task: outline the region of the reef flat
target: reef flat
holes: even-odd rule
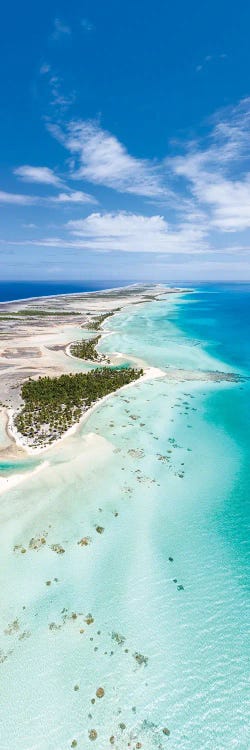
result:
[[[93,332],[101,329],[106,319],[128,306],[142,302],[148,298],[149,288],[145,285],[134,285],[126,288],[101,292],[68,295],[0,304],[0,384],[1,390],[0,419],[2,430],[6,434],[5,443],[0,452],[3,457],[17,455],[29,444],[18,435],[17,426],[21,422],[15,419],[24,406],[22,399],[22,387],[27,380],[47,377],[52,378],[82,372],[82,365],[77,359],[106,364],[121,365],[120,358],[108,359],[100,355],[96,349],[99,339]],[[152,299],[156,299],[164,291],[163,287],[156,285],[150,288]],[[82,417],[82,410],[77,410],[78,417],[75,412],[74,423]],[[4,429],[7,415],[7,433]],[[36,432],[36,424],[32,428]],[[43,445],[45,445],[45,429]],[[174,287],[170,292],[175,293]],[[69,419],[69,426],[73,423]]]
[[[158,288],[157,293],[129,294],[123,308],[117,295],[113,306],[122,308],[102,321],[97,348],[99,363],[70,355],[72,342],[96,338],[96,328],[90,329],[88,320],[102,316],[91,297],[85,323],[79,315],[74,321],[37,321],[41,331],[15,340],[16,359],[12,361],[13,338],[6,347],[11,356],[1,358],[3,384],[14,367],[17,387],[8,391],[15,419],[18,408],[25,409],[21,391],[27,387],[34,405],[47,377],[53,390],[59,383],[82,382],[82,376],[96,377],[95,372],[129,373],[131,367],[143,374],[83,408],[79,419],[48,446],[29,447],[30,436],[7,438],[6,423],[11,407],[3,407],[4,420],[0,435],[2,457],[0,471],[0,576],[1,598],[0,635],[0,669],[4,688],[0,705],[1,749],[71,750],[81,748],[148,750],[207,750],[248,747],[248,690],[245,665],[248,648],[247,547],[246,501],[249,489],[249,425],[248,421],[249,373],[243,359],[243,330],[240,342],[240,359],[235,355],[239,334],[232,336],[232,321],[221,350],[209,326],[215,317],[220,335],[225,335],[221,306],[229,312],[234,302],[223,293],[218,305],[218,292],[176,291],[172,294]],[[49,406],[47,426],[53,422],[57,401]],[[111,366],[100,364],[110,358]]]
[[[24,405],[15,417],[15,426],[20,433],[27,438],[30,446],[46,446],[56,440],[74,424],[79,421],[84,412],[100,399],[138,379],[143,375],[143,370],[131,368],[122,369],[112,368],[98,368],[85,373],[65,374],[57,378],[44,377],[37,380],[30,379],[23,384],[21,394]]]

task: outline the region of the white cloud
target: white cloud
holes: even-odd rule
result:
[[[31,205],[36,203],[38,199],[34,196],[27,195],[23,194],[17,194],[9,192],[1,191],[0,192],[0,204],[25,205]]]
[[[90,203],[94,204],[98,202],[94,197],[87,193],[80,191],[72,191],[70,192],[66,192],[60,193],[56,196],[51,198],[50,200],[55,203],[64,203],[79,204]]]
[[[130,193],[151,198],[161,198],[169,196],[170,192],[163,183],[158,165],[149,161],[135,158],[128,153],[124,145],[120,143],[116,137],[100,128],[97,123],[86,121],[70,122],[65,134],[57,127],[50,127],[50,131],[60,140],[71,153],[76,155],[76,163],[73,178],[84,179],[92,183],[102,185],[124,193]]]
[[[206,55],[202,62],[196,66],[196,72],[199,72],[205,68],[209,63],[213,62],[215,63],[221,60],[223,60],[227,59],[227,54],[223,53],[222,54],[216,55],[212,55],[210,54]]]
[[[56,75],[52,75],[49,80],[50,93],[51,97],[51,104],[55,109],[60,111],[61,113],[65,113],[67,109],[71,106],[75,99],[75,92],[73,91],[66,95],[63,90],[63,82],[61,78]]]
[[[220,120],[215,123],[210,135],[208,143],[203,147],[197,143],[191,143],[187,148],[187,153],[183,156],[176,157],[166,162],[176,176],[182,178],[185,190],[190,191],[195,204],[206,212],[208,230],[215,228],[221,231],[241,231],[250,227],[250,173],[249,169],[250,137],[250,99],[245,99],[236,107],[225,111],[222,115]]]
[[[64,23],[57,16],[54,21],[54,29],[52,33],[51,37],[53,40],[57,40],[61,38],[62,37],[67,37],[71,36],[71,29],[68,25]]]
[[[226,231],[234,231],[244,230],[250,227],[250,174],[247,178],[241,181],[218,180],[211,183],[204,184],[202,190],[202,200],[212,206],[211,224],[218,229]]]
[[[165,256],[182,254],[188,258],[194,255],[201,254],[209,250],[206,241],[204,232],[201,228],[193,227],[188,224],[183,224],[177,229],[172,228],[161,215],[147,216],[125,212],[103,213],[91,213],[86,219],[68,221],[59,236],[52,236],[16,242],[13,244],[38,246],[64,249],[69,248],[99,252],[112,252],[141,253]]]
[[[93,213],[83,220],[69,221],[66,226],[72,235],[78,238],[81,246],[96,250],[114,250],[126,252],[173,253],[201,253],[206,247],[203,230],[199,227],[195,228],[185,223],[177,229],[170,228],[163,216],[155,215],[150,217],[126,212],[118,212],[116,213]]]
[[[51,69],[51,67],[48,63],[44,62],[40,67],[40,73],[41,75],[45,75],[49,73]]]
[[[161,163],[137,158],[128,153],[126,148],[115,136],[104,130],[97,123],[83,121],[70,123],[63,132],[57,125],[50,126],[50,131],[68,149],[68,166],[71,178],[85,181],[110,188],[119,193],[133,194],[147,198],[147,209],[138,213],[121,210],[97,211],[79,220],[72,220],[75,213],[69,214],[70,222],[58,229],[56,237],[31,238],[28,244],[56,248],[76,248],[84,251],[141,253],[175,257],[181,261],[182,254],[188,260],[198,254],[210,261],[223,262],[230,253],[231,258],[249,254],[249,236],[238,233],[250,229],[250,98],[239,103],[237,107],[226,109],[210,121],[204,140],[187,142],[179,155],[167,159]],[[33,203],[60,208],[98,202],[84,190],[72,190],[62,182],[51,168],[26,166],[15,169],[15,173],[23,180],[59,187],[55,194],[41,197],[0,193],[0,202],[24,205]],[[162,206],[150,217],[149,200]],[[117,196],[115,206],[125,204]]]
[[[93,23],[86,18],[83,18],[81,21],[81,25],[84,30],[85,31],[89,32],[93,31],[95,27],[94,27]]]
[[[62,185],[62,181],[50,168],[46,167],[36,167],[28,165],[24,165],[19,167],[14,170],[14,174],[21,178],[23,180],[21,181],[50,185],[59,187],[58,186]]]
[[[10,192],[0,191],[0,204],[24,205],[31,205],[38,204],[41,206],[56,206],[54,205],[62,206],[66,204],[72,205],[81,204],[97,204],[98,202],[94,197],[81,191],[76,191],[62,192],[55,196],[33,196],[25,194],[18,194]],[[33,228],[36,226],[33,222],[32,223],[22,225],[27,228]]]

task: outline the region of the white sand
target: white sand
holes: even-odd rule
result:
[[[5,477],[1,476],[0,479],[0,495],[7,491],[18,485],[27,479],[29,479],[39,472],[50,465],[48,461],[44,461],[44,462],[33,470],[25,472],[21,474],[16,474],[9,477]]]
[[[48,445],[41,447],[33,447],[29,446],[26,438],[20,435],[15,426],[14,421],[14,411],[10,409],[8,414],[9,418],[8,427],[8,431],[17,446],[25,450],[28,455],[39,455],[54,448],[58,444],[75,433],[78,429],[89,417],[93,412],[116,393],[140,383],[153,379],[165,376],[166,373],[161,369],[154,367],[148,367],[141,378],[123,386],[100,399],[91,407],[85,411],[79,421],[73,425],[59,438]]]

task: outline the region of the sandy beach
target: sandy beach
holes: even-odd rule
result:
[[[12,420],[20,402],[21,383],[29,376],[37,378],[40,373],[85,373],[96,365],[67,355],[71,342],[90,336],[80,316],[70,322],[42,319],[22,322],[3,343],[0,373],[7,397],[2,408],[2,468],[0,485],[2,625],[0,635],[0,666],[5,687],[2,704],[3,750],[8,746],[21,750],[34,747],[43,750],[92,746],[92,736],[97,738],[96,745],[101,750],[113,745],[118,750],[128,747],[165,750],[169,742],[186,750],[200,747],[197,717],[208,749],[227,746],[229,722],[236,740],[240,735],[242,720],[232,708],[235,695],[244,703],[246,612],[242,591],[242,570],[235,557],[229,560],[229,530],[239,526],[238,551],[241,543],[241,510],[231,499],[238,476],[240,493],[248,480],[248,463],[242,475],[243,457],[237,438],[240,420],[246,417],[247,384],[241,372],[201,344],[201,335],[188,337],[184,326],[188,312],[192,318],[192,299],[179,293],[126,306],[102,324],[97,349],[115,364],[143,368],[143,376],[101,398],[82,414],[81,419],[49,446],[32,448],[10,424],[8,436],[5,432],[8,412]],[[223,715],[214,743],[213,717],[218,695]],[[226,681],[221,680],[222,659]],[[206,698],[204,706],[204,675],[206,680]]]
[[[15,416],[22,403],[20,393],[22,383],[30,377],[37,377],[46,375],[55,376],[68,373],[80,371],[93,364],[79,359],[71,354],[70,347],[75,340],[88,336],[87,326],[100,315],[111,313],[119,307],[119,311],[125,309],[132,304],[140,304],[147,301],[149,297],[157,299],[166,290],[158,285],[151,287],[133,285],[126,289],[120,288],[99,293],[74,294],[70,295],[7,303],[0,304],[0,329],[2,334],[2,345],[0,349],[0,379],[2,398],[2,433],[7,436],[0,445],[0,458],[5,459],[9,456],[20,457],[20,452],[32,456],[49,450],[50,446],[36,447],[30,446],[26,438],[19,433],[15,425]],[[147,368],[142,378],[157,377],[161,376],[156,368]],[[59,442],[74,433],[79,425],[74,424],[59,438]],[[94,408],[101,403],[99,401],[83,414],[80,421],[85,421]],[[114,365],[126,355],[118,352],[110,362]],[[28,315],[35,307],[41,313],[33,317]],[[2,311],[10,316],[9,320],[1,319]],[[101,326],[99,333],[103,336],[108,335]],[[16,316],[13,323],[11,314]]]
[[[21,474],[15,474],[12,476],[5,477],[1,476],[0,479],[0,495],[9,490],[12,489],[23,482],[32,479],[36,475],[45,469],[49,466],[49,461],[44,461],[44,462],[31,471],[26,471]]]
[[[41,298],[35,303],[40,313],[34,318],[18,319],[18,337],[11,321],[0,320],[0,326],[4,326],[4,344],[0,350],[0,380],[5,403],[1,410],[3,439],[0,448],[0,459],[5,460],[9,457],[13,459],[23,456],[39,456],[73,435],[79,428],[99,406],[110,398],[112,394],[105,396],[83,412],[79,420],[70,427],[60,436],[50,444],[45,440],[44,445],[32,446],[27,438],[18,431],[15,424],[15,416],[21,404],[20,392],[22,383],[30,377],[37,377],[46,375],[55,376],[71,372],[74,363],[74,372],[93,366],[93,362],[79,359],[71,353],[71,345],[77,338],[89,336],[87,326],[97,319],[98,315],[114,312],[112,316],[113,324],[115,331],[115,316],[121,312],[152,300],[157,300],[172,294],[181,295],[182,289],[165,289],[159,286],[146,288],[133,285],[126,290],[120,289],[97,293],[49,298],[49,312],[46,307],[48,298]],[[201,381],[219,382],[223,380],[231,380],[235,378],[235,374],[212,371],[204,371],[186,370],[170,367],[164,370],[148,365],[141,358],[129,355],[125,352],[115,351],[109,359],[111,366],[119,365],[123,361],[129,360],[134,367],[142,367],[144,372],[139,382],[164,377],[170,382]],[[9,315],[32,311],[34,307],[34,301],[26,300],[15,303],[3,303],[8,310]],[[98,352],[100,344],[112,335],[113,331],[105,331],[105,320],[99,329]],[[71,321],[65,324],[63,317],[66,311]],[[54,323],[54,307],[59,317],[57,324]],[[107,360],[104,355],[98,364],[104,364]],[[134,386],[134,382],[124,386],[120,390]],[[8,486],[3,481],[2,490]],[[15,484],[22,480],[15,478]]]

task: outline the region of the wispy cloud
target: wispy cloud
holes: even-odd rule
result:
[[[201,140],[183,141],[178,153],[175,145],[175,155],[168,157],[160,163],[132,156],[116,136],[101,128],[97,122],[81,121],[49,126],[50,131],[64,146],[68,153],[68,179],[82,180],[81,189],[73,190],[51,168],[26,166],[16,168],[15,175],[25,181],[41,183],[59,189],[51,195],[40,197],[0,192],[0,202],[27,205],[34,203],[67,210],[69,221],[58,228],[55,236],[26,239],[29,244],[60,249],[68,248],[101,252],[143,253],[166,257],[175,255],[177,260],[183,255],[187,259],[200,255],[209,262],[215,259],[219,264],[218,255],[232,258],[249,255],[249,233],[243,234],[250,226],[250,98],[242,100],[235,108],[228,108],[214,116],[206,126],[206,136]],[[71,207],[93,203],[97,200],[85,188],[87,183],[104,186],[119,194],[132,194],[144,198],[145,211],[140,208],[140,212],[122,210],[128,203],[123,195],[115,195],[115,209],[95,211],[86,216],[86,210],[75,218],[76,212],[68,213]],[[152,209],[151,200],[158,205],[157,210]],[[109,205],[112,205],[112,194],[108,193]]]
[[[206,212],[207,222],[210,231],[214,228],[224,231],[235,231],[244,230],[250,227],[250,165],[249,161],[250,139],[250,99],[244,99],[237,107],[226,110],[220,116],[220,120],[215,120],[207,141],[205,145],[193,142],[188,144],[184,155],[167,160],[166,164],[176,176],[182,179],[186,191],[190,191],[193,201]]]
[[[54,109],[62,115],[66,113],[66,112],[75,100],[75,91],[72,91],[66,95],[64,89],[63,82],[60,76],[53,74],[49,79],[50,103]]]
[[[35,195],[30,195],[10,192],[0,191],[0,204],[5,204],[25,206],[33,205],[37,204],[41,206],[45,206],[50,207],[70,205],[97,204],[98,202],[95,197],[81,191],[74,191],[70,190],[67,192],[62,192],[56,195],[39,196]],[[36,224],[31,223],[27,224],[22,225],[27,228],[34,228]]]
[[[42,63],[40,67],[40,71],[39,71],[41,75],[46,75],[50,72],[51,68],[50,64],[49,64],[45,62],[43,63]]]
[[[14,174],[22,180],[22,181],[42,184],[51,185],[57,187],[63,184],[61,180],[53,171],[53,170],[47,167],[32,166],[28,165],[24,165],[14,169]]]
[[[11,192],[0,191],[0,204],[8,204],[24,206],[31,205],[35,204],[37,201],[37,197],[33,196],[22,194],[11,193]]]
[[[40,198],[41,202],[59,204],[82,204],[86,203],[97,204],[98,202],[96,198],[88,193],[83,191],[70,189],[60,177],[51,169],[47,167],[35,167],[28,165],[24,165],[14,169],[14,174],[23,181],[26,182],[36,183],[50,186],[58,188],[59,187],[64,188],[64,191],[54,196],[43,196]]]
[[[81,20],[81,27],[85,30],[83,31],[89,32],[93,31],[95,29],[94,25],[89,19],[85,18],[84,18],[82,19]]]
[[[66,192],[60,193],[56,196],[50,199],[55,203],[60,204],[85,204],[87,203],[96,204],[99,202],[94,197],[87,193],[80,191],[70,191]]]
[[[75,155],[75,168],[73,172],[74,179],[83,179],[95,184],[99,184],[113,189],[119,192],[139,195],[149,198],[161,198],[169,196],[170,192],[163,183],[159,167],[156,163],[134,157],[130,155],[125,147],[115,136],[104,130],[96,122],[84,121],[78,121],[69,123],[64,132],[58,127],[50,126],[51,132],[62,142],[72,155]]]
[[[205,68],[206,68],[209,63],[214,62],[218,62],[222,60],[226,60],[228,56],[224,53],[222,53],[218,55],[213,55],[209,54],[204,57],[201,63],[199,63],[196,67],[196,72],[200,72]]]
[[[246,178],[241,181],[234,181],[219,179],[212,181],[205,179],[200,187],[201,192],[200,199],[211,208],[210,221],[211,225],[221,230],[228,232],[235,232],[238,230],[244,230],[250,227],[250,173]]]
[[[59,18],[57,16],[54,21],[54,27],[53,31],[51,35],[51,39],[56,41],[63,37],[70,37],[72,32],[71,33],[71,28],[66,24]]]

